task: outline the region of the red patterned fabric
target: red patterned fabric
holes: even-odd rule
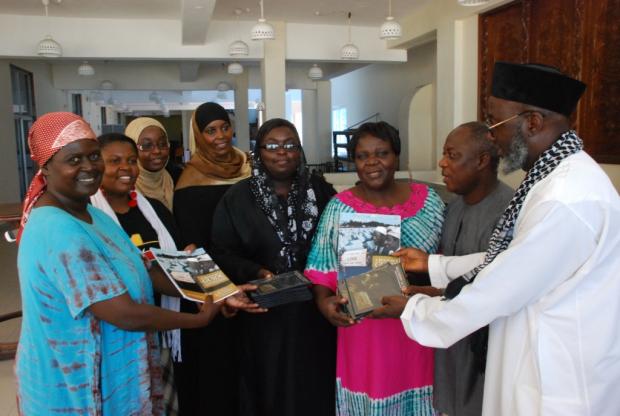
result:
[[[96,135],[87,122],[77,115],[69,112],[50,112],[37,119],[29,131],[28,142],[31,153],[31,157],[40,167],[46,164],[56,152],[71,142],[82,139],[91,139],[96,140]],[[23,206],[23,212],[17,238],[18,243],[30,212],[38,199],[46,189],[46,181],[39,168],[32,181],[26,194]]]

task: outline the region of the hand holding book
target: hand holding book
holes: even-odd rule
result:
[[[319,310],[330,323],[335,326],[345,327],[355,324],[355,320],[351,318],[348,314],[344,313],[343,309],[349,300],[339,294],[335,294],[327,287],[321,285],[317,285],[313,288],[315,296],[317,307]]]

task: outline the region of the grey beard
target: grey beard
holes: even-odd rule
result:
[[[526,143],[519,126],[511,141],[509,152],[502,160],[501,167],[502,172],[506,175],[523,168],[528,155],[528,151]]]

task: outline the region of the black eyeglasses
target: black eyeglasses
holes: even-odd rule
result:
[[[159,142],[155,144],[155,143],[148,142],[143,144],[138,144],[137,147],[140,151],[148,152],[153,150],[156,146],[159,150],[164,150],[169,148],[171,144],[167,141],[165,142]]]
[[[275,152],[281,149],[286,150],[284,151],[290,152],[297,151],[301,149],[301,145],[293,143],[269,143],[259,146],[259,148],[266,150],[270,152]]]

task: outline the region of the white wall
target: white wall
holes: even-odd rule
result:
[[[347,125],[355,124],[375,113],[380,112],[380,119],[389,123],[399,129],[402,143],[401,158],[401,169],[407,168],[409,126],[408,119],[411,100],[417,90],[425,85],[435,83],[436,71],[436,47],[434,42],[430,42],[413,48],[408,51],[408,62],[399,64],[373,64],[333,79],[332,84],[332,108],[347,108]]]

